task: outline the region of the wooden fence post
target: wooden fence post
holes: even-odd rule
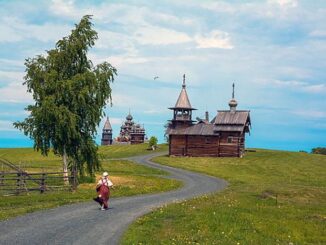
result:
[[[75,166],[73,169],[73,175],[72,173],[73,180],[72,185],[73,191],[76,191],[77,187],[77,170]]]
[[[3,185],[4,183],[4,176],[5,178],[4,172],[1,171],[0,174],[0,185]]]
[[[17,173],[16,186],[16,191],[19,195],[20,192],[21,186],[21,178],[22,174],[19,172]]]
[[[44,193],[45,189],[45,182],[46,174],[44,173],[42,173],[41,183],[40,190],[41,193]]]

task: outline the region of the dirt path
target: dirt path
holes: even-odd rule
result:
[[[29,214],[6,221],[0,222],[0,244],[106,244],[118,244],[122,234],[135,219],[162,205],[183,200],[217,191],[224,189],[227,185],[226,181],[205,175],[161,165],[153,163],[148,159],[163,153],[143,156],[132,157],[128,159],[143,165],[161,169],[170,173],[169,178],[173,178],[182,181],[185,185],[181,188],[173,191],[157,194],[142,195],[129,197],[113,198],[110,201],[110,209],[107,211],[100,211],[97,204],[93,202],[82,203],[63,206],[53,209],[41,211]]]

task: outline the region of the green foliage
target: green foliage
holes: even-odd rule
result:
[[[92,63],[87,57],[87,52],[94,44],[98,37],[96,31],[92,29],[91,16],[85,15],[72,31],[70,35],[58,41],[54,49],[47,51],[47,56],[39,55],[33,58],[26,59],[26,72],[24,85],[27,85],[28,92],[32,93],[35,103],[26,107],[30,115],[22,122],[17,122],[13,125],[34,140],[34,148],[41,151],[43,155],[47,155],[51,147],[56,155],[67,155],[73,166],[77,166],[82,175],[85,168],[89,174],[93,174],[95,170],[99,168],[99,163],[96,146],[94,140],[97,125],[104,114],[103,109],[107,102],[111,100],[111,88],[110,83],[114,81],[114,75],[116,75],[116,69],[106,62],[94,67]]]
[[[154,136],[151,136],[149,140],[149,146],[150,148],[154,148],[154,150],[157,146],[158,139]]]
[[[313,148],[312,151],[313,154],[319,154],[326,155],[326,148],[324,147],[316,147],[318,148]]]
[[[325,190],[326,184],[325,168],[326,160],[325,156],[311,154],[279,151],[259,150],[255,152],[248,152],[244,158],[209,158],[157,157],[154,161],[167,165],[195,171],[223,178],[229,181],[229,187],[222,192],[189,200],[178,204],[172,204],[157,210],[137,220],[127,232],[121,244],[158,244],[184,244],[326,244],[325,230],[326,196]]]

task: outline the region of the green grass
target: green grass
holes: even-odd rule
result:
[[[179,181],[163,178],[168,174],[163,171],[136,164],[126,160],[103,160],[102,165],[103,171],[108,171],[111,179],[115,186],[111,193],[111,197],[117,197],[151,193],[158,193],[178,188],[182,185]],[[34,192],[17,196],[1,196],[0,201],[0,220],[2,220],[43,209],[55,207],[67,204],[92,200],[96,195],[95,189],[96,179],[89,183],[84,183],[80,184],[76,192],[65,191],[49,192],[42,194]],[[20,149],[0,149],[0,158],[3,157],[15,163],[21,163],[22,167],[27,166],[26,170],[33,171],[39,171],[43,168],[47,171],[60,170],[62,162],[60,158],[51,154],[47,157],[44,157],[39,153],[29,148],[22,148]],[[125,145],[121,148],[121,146],[115,148],[115,158],[143,154],[144,152],[149,153],[146,149],[146,144],[135,146]],[[100,177],[101,172],[97,172],[96,180]],[[116,148],[122,149],[120,154]]]
[[[104,159],[107,158],[122,158],[141,155],[149,154],[155,152],[156,152],[168,151],[168,145],[166,144],[159,144],[157,150],[153,151],[147,149],[149,148],[147,143],[143,143],[145,144],[125,145],[118,145],[100,146],[99,149],[99,153]]]
[[[260,244],[326,244],[326,156],[281,151],[257,150],[257,152],[250,152],[243,158],[190,158],[156,157],[155,161],[163,164],[200,172],[226,179],[230,184],[228,188],[222,192],[198,198],[177,204],[172,204],[161,208],[137,220],[124,235],[123,244]]]
[[[40,152],[36,151],[32,148],[0,148],[0,158],[3,158],[11,162],[16,164],[22,168],[35,171],[41,171],[43,168],[47,171],[51,170],[56,171],[61,171],[62,167],[62,161],[61,157],[57,156],[50,152],[48,156],[42,156]],[[99,150],[98,152],[100,157],[104,162],[106,159],[119,158],[124,158],[134,156],[149,154],[156,152],[168,151],[168,144],[159,144],[156,151],[148,150],[148,143],[143,144],[127,145],[121,145],[99,146]]]

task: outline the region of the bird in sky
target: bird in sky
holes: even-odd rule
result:
[[[155,80],[159,78],[158,76],[155,76],[154,79]]]

